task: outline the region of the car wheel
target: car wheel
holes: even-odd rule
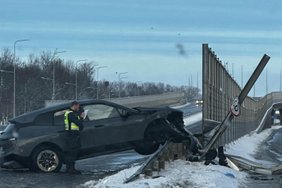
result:
[[[148,155],[152,154],[157,151],[160,145],[159,143],[147,142],[144,141],[144,142],[136,144],[135,147],[135,151],[140,154],[143,155]]]
[[[41,146],[35,150],[32,155],[32,167],[35,171],[47,173],[56,172],[60,171],[60,170],[62,166],[62,155],[60,151],[52,147],[48,146]]]

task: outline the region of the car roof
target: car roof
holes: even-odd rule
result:
[[[65,109],[71,106],[71,102],[67,102],[67,103],[60,104],[42,108],[26,113],[16,117],[8,121],[11,123],[24,124],[33,122],[37,116],[45,113],[57,111]],[[78,100],[78,103],[83,106],[85,105],[96,104],[103,104],[121,108],[133,112],[137,112],[136,110],[120,105],[109,101],[103,100],[85,99],[87,100]]]

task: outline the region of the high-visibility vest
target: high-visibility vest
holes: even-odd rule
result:
[[[79,126],[74,123],[75,122],[70,122],[69,119],[69,114],[74,112],[73,111],[69,110],[65,112],[64,115],[65,130],[69,130],[69,126],[71,129],[72,130],[79,130]]]

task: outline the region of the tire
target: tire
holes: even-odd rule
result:
[[[35,150],[32,154],[31,158],[32,162],[32,170],[38,172],[50,173],[55,172],[59,172],[62,166],[63,160],[62,153],[57,149],[53,147],[49,146],[39,146],[39,147],[35,149]]]
[[[158,149],[160,145],[159,143],[147,142],[149,141],[145,142],[146,141],[139,143],[135,145],[135,151],[140,154],[143,155],[149,155],[155,153]]]

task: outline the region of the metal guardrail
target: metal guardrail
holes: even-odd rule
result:
[[[240,156],[228,155],[225,156],[240,170],[246,170],[257,174],[268,175],[280,175],[282,172],[282,165],[271,165],[273,166],[266,165],[268,166],[263,165],[260,163],[255,162],[248,159],[246,159]]]
[[[180,159],[186,160],[187,154],[188,148],[187,150],[188,145],[189,144],[185,142],[181,143],[175,143],[168,141],[163,145],[153,154],[140,166],[138,170],[124,181],[124,183],[128,183],[135,180],[139,177],[139,175],[143,174],[146,176],[154,178],[155,177],[159,177],[159,173],[160,171],[165,169],[166,165],[166,163],[168,163],[175,160]]]

